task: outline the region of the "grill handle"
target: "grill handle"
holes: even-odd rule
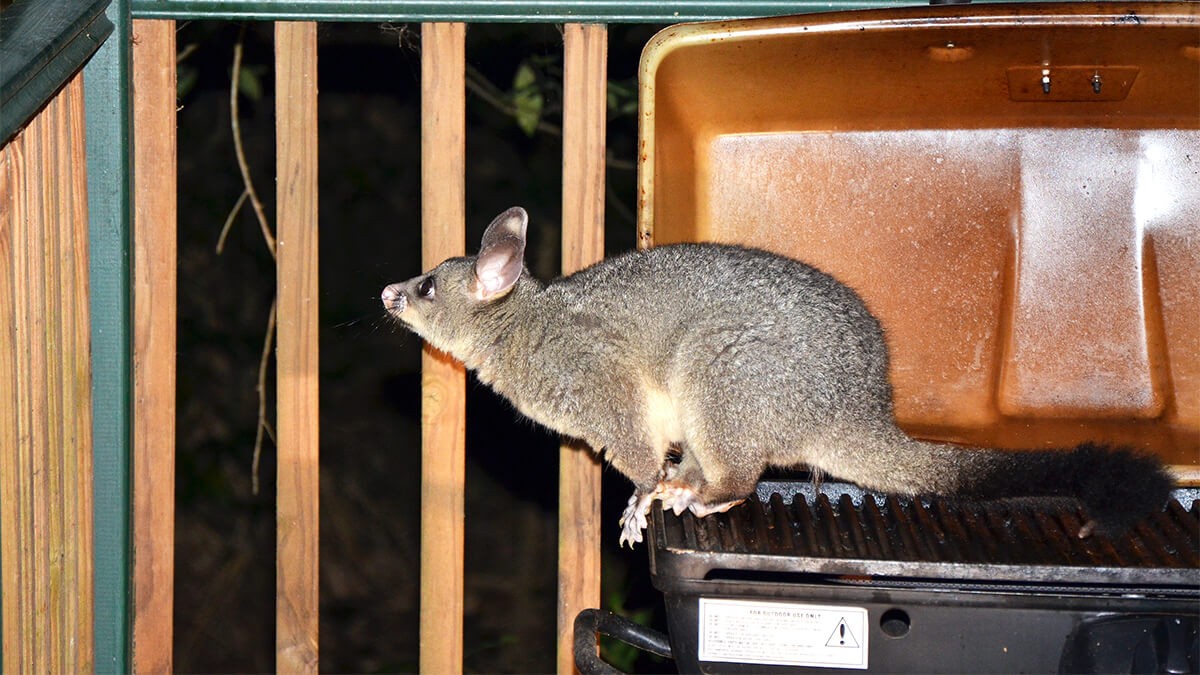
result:
[[[602,634],[619,640],[639,649],[667,658],[672,658],[671,648],[666,635],[608,611],[597,609],[584,609],[577,616],[574,622],[573,649],[576,668],[583,675],[615,675],[622,673],[600,658],[597,651],[598,635]]]

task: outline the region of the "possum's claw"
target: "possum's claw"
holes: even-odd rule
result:
[[[648,526],[647,516],[654,501],[661,501],[663,510],[670,509],[677,516],[682,514],[685,510],[691,511],[696,517],[705,517],[714,513],[722,513],[746,500],[740,499],[713,504],[704,504],[690,486],[669,481],[670,474],[668,470],[668,479],[658,483],[653,491],[643,494],[636,492],[631,496],[619,522],[622,528],[619,541],[620,546],[629,545],[632,549],[634,544],[643,541],[643,532]]]
[[[622,547],[628,543],[631,550],[635,543],[643,541],[642,531],[647,527],[648,523],[646,516],[653,501],[659,496],[659,489],[655,491],[639,495],[636,491],[630,498],[628,504],[621,517],[619,523],[622,527],[619,543]]]

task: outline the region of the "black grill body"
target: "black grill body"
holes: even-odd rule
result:
[[[875,496],[847,483],[762,482],[756,496],[726,513],[703,518],[653,511],[650,555],[653,582],[665,595],[673,654],[680,672],[997,672],[1200,672],[1200,489],[1177,490],[1167,507],[1118,539],[1074,536],[1085,521],[1075,507],[1006,503],[977,504]],[[725,651],[715,660],[700,661],[701,634],[707,631],[711,642],[725,644],[724,629],[750,644],[760,638],[756,624],[730,625],[729,615],[700,612],[714,600],[748,603],[755,611],[777,609],[802,616],[811,609],[822,640],[832,625],[828,653],[838,654],[837,608],[846,608],[851,636],[841,633],[840,641],[862,651],[863,663],[824,665],[820,654],[786,664],[788,649],[746,647],[747,661]]]

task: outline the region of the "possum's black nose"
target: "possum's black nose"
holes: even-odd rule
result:
[[[407,305],[407,297],[400,284],[392,284],[382,289],[381,298],[384,308],[388,311],[394,313],[399,313],[404,311]]]

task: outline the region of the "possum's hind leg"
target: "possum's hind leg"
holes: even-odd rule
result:
[[[622,444],[635,449],[615,452],[610,455],[610,462],[622,473],[634,481],[636,488],[621,518],[621,544],[642,541],[642,532],[647,526],[647,515],[654,501],[670,497],[664,481],[668,470],[674,468],[674,463],[667,460],[672,446],[684,441],[678,410],[672,397],[659,386],[643,383],[642,400],[638,429],[637,436]]]
[[[746,433],[739,423],[737,412],[715,413],[707,406],[708,413],[694,415],[687,420],[688,437],[683,446],[684,451],[678,465],[669,469],[664,481],[664,507],[672,509],[677,514],[686,509],[699,517],[726,511],[741,502],[755,491],[758,479],[766,467],[765,462],[766,453],[758,452],[751,447],[757,440],[754,435]],[[701,410],[698,405],[690,410]]]

